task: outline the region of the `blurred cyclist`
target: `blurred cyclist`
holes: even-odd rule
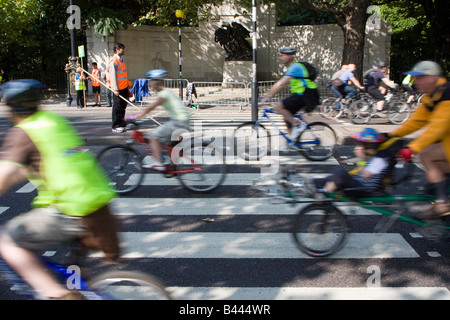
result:
[[[388,136],[393,137],[397,136],[402,137],[424,128],[424,131],[408,145],[409,149],[401,150],[407,158],[413,153],[418,153],[422,163],[426,171],[427,179],[438,198],[433,208],[423,214],[423,218],[433,218],[450,214],[450,205],[448,199],[446,181],[446,175],[450,173],[450,84],[442,75],[442,69],[437,63],[430,61],[423,61],[416,64],[413,69],[405,73],[414,77],[414,84],[418,92],[424,94],[420,104],[410,118],[397,129],[389,133]]]
[[[165,171],[165,166],[163,162],[161,150],[161,142],[168,144],[170,144],[172,140],[172,135],[177,129],[185,130],[189,130],[190,126],[190,115],[184,105],[176,95],[169,89],[164,87],[164,80],[169,72],[159,69],[148,71],[146,78],[150,80],[150,86],[156,93],[156,101],[139,114],[126,118],[129,119],[140,119],[159,106],[163,106],[170,115],[170,120],[157,128],[149,132],[150,143],[153,151],[153,162],[149,163],[144,163],[143,167],[161,171]]]
[[[288,131],[292,140],[296,140],[297,138],[304,129],[299,122],[293,115],[303,108],[308,112],[312,111],[316,106],[320,104],[319,100],[318,87],[316,83],[309,79],[310,75],[306,67],[302,64],[295,61],[296,48],[290,47],[285,47],[280,49],[280,54],[279,59],[287,68],[287,70],[282,78],[272,86],[267,95],[261,98],[260,104],[264,104],[281,91],[284,87],[289,86],[292,95],[278,103],[275,107],[275,111],[282,115],[287,125]]]
[[[46,270],[33,251],[80,239],[85,247],[103,250],[108,260],[117,261],[119,253],[116,225],[107,205],[115,195],[109,187],[109,182],[93,156],[82,147],[83,141],[66,119],[51,112],[39,110],[38,106],[44,85],[35,80],[18,80],[8,82],[3,86],[1,94],[10,111],[10,116],[15,126],[7,132],[0,156],[0,196],[13,186],[28,179],[38,186],[38,195],[33,201],[33,210],[14,218],[7,223],[0,237],[0,254],[5,261],[44,298],[65,299],[82,299],[81,293],[70,291],[53,278]]]

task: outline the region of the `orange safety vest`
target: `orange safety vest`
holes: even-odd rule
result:
[[[98,87],[99,85],[100,87],[100,81],[99,83],[100,77],[100,70],[98,69],[93,69],[92,72],[92,86]]]
[[[118,55],[114,55],[111,60],[110,63],[113,61],[116,63],[116,77],[118,89],[121,90],[128,88],[129,84],[126,67],[124,62],[120,61],[120,59],[116,56]]]

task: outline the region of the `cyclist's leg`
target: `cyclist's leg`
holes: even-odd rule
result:
[[[436,192],[437,200],[433,209],[429,212],[425,212],[425,217],[432,217],[450,213],[450,205],[448,201],[446,178],[446,175],[450,173],[450,165],[446,157],[442,143],[434,144],[424,149],[420,154],[421,161],[425,169],[428,181],[431,185],[431,187]]]
[[[7,224],[5,230],[0,239],[0,253],[5,261],[42,296],[52,298],[59,298],[71,293],[68,289],[64,287],[46,271],[41,262],[33,252],[33,250],[45,249],[54,245],[66,242],[72,241],[77,238],[84,229],[82,225],[81,219],[69,217],[62,214],[54,208],[40,208],[31,211],[13,219]]]

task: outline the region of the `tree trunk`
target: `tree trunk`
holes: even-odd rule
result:
[[[342,64],[352,63],[356,65],[356,77],[361,80],[363,71],[363,64],[366,22],[369,16],[367,10],[373,0],[348,0],[347,5],[331,4],[326,1],[300,0],[296,0],[291,2],[312,10],[317,10],[334,14],[340,27],[343,31],[344,35],[344,44]]]
[[[357,7],[345,7],[342,12],[336,15],[338,23],[344,34],[344,43],[342,64],[356,64],[356,75],[361,81],[363,70],[364,50],[366,23],[368,18],[367,9],[370,5],[371,0],[360,0]]]

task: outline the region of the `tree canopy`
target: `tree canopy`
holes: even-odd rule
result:
[[[371,5],[379,5],[383,18],[392,24],[391,63],[398,72],[404,71],[420,60],[437,60],[449,75],[450,69],[450,25],[447,20],[450,13],[450,1],[446,0],[329,0],[325,1],[309,0],[263,0],[277,3],[284,8],[284,12],[293,13],[280,17],[284,24],[336,22],[342,28],[345,37],[344,62],[351,61],[362,63],[365,24],[368,17],[367,8]],[[0,5],[0,68],[10,72],[48,72],[52,70],[62,70],[70,53],[70,32],[65,24],[69,14],[65,14],[70,0],[1,0]],[[81,8],[81,29],[77,31],[78,44],[83,44],[85,28],[92,27],[100,34],[104,36],[111,34],[119,27],[143,25],[160,25],[165,26],[176,25],[175,10],[182,9],[186,15],[181,21],[183,25],[197,25],[199,17],[198,9],[203,7],[206,13],[209,6],[218,5],[224,1],[218,0],[74,0],[75,4]],[[233,0],[237,3],[251,7],[251,0]]]

